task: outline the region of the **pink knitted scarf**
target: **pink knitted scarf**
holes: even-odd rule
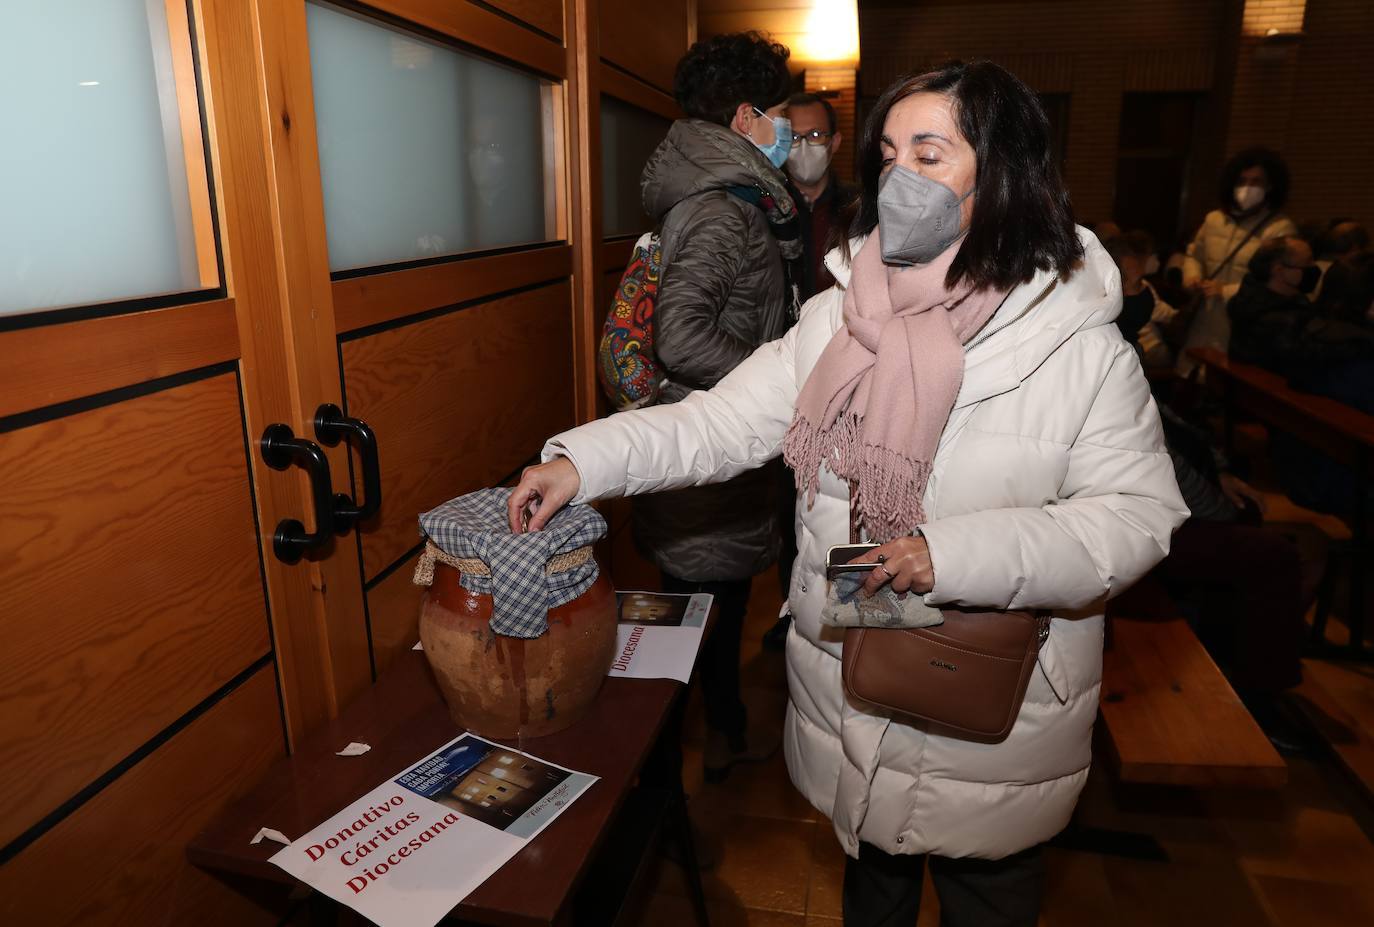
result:
[[[940,437],[960,390],[964,366],[963,345],[981,329],[1003,301],[1005,293],[991,290],[974,291],[962,283],[953,290],[945,289],[946,273],[960,245],[956,243],[929,264],[898,268],[883,263],[879,234],[874,230],[853,260],[851,278],[844,300],[844,325],[833,335],[799,394],[795,416],[784,439],[784,457],[796,474],[797,488],[813,501],[822,464],[850,484],[856,513],[870,539],[882,543],[908,534],[925,520],[922,500]]]

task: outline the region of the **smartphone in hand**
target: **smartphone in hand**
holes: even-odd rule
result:
[[[870,572],[878,566],[874,563],[857,563],[851,562],[881,545],[874,543],[835,545],[828,550],[826,561],[826,577],[831,580],[846,573]]]

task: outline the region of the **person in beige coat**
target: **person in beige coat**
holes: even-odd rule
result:
[[[554,437],[511,497],[513,531],[527,514],[536,530],[563,504],[721,481],[785,453],[798,473],[798,559],[788,600],[795,620],[786,645],[790,698],[785,727],[786,760],[793,783],[831,822],[850,860],[844,879],[846,925],[914,925],[927,856],[946,925],[1034,925],[1044,882],[1039,846],[1067,824],[1088,772],[1101,677],[1104,603],[1165,557],[1171,534],[1187,516],[1138,358],[1112,323],[1122,304],[1118,272],[1092,233],[1076,228],[1050,157],[1046,121],[1035,96],[1020,81],[991,63],[954,66],[901,81],[879,98],[860,143],[862,197],[850,245],[827,257],[838,286],[809,300],[796,327],[756,352],[709,391],[695,392],[677,404],[613,416]],[[876,548],[866,588],[921,595],[927,605],[1051,610],[1053,621],[1010,736],[997,744],[977,743],[903,724],[847,700],[841,687],[840,630],[823,624],[825,552],[850,539],[852,514]]]
[[[1238,292],[1249,262],[1262,242],[1297,235],[1296,225],[1281,212],[1289,192],[1289,171],[1280,154],[1265,148],[1253,148],[1236,153],[1222,169],[1218,184],[1219,208],[1208,212],[1189,246],[1183,268],[1183,283],[1197,292],[1201,302],[1189,328],[1183,349],[1178,354],[1176,369],[1180,376],[1188,376],[1198,364],[1187,351],[1198,346],[1228,351],[1230,324],[1226,304]]]

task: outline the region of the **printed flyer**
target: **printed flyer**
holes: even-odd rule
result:
[[[688,682],[698,652],[713,599],[711,594],[702,593],[687,595],[631,591],[617,593],[618,623],[617,655],[608,675],[632,678],[667,678]]]
[[[466,733],[367,794],[277,853],[271,861],[292,875],[384,927],[431,927],[529,842],[598,779]]]

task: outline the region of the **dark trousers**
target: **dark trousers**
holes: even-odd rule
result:
[[[1044,889],[1045,873],[1043,854],[1038,846],[1001,860],[953,859],[936,856],[892,856],[869,844],[861,844],[859,859],[846,861],[843,886],[843,927],[915,927],[920,908],[924,867],[929,859],[931,878],[940,902],[941,927],[1036,927]]]
[[[1279,532],[1269,527],[1189,520],[1173,536],[1170,554],[1157,569],[1167,589],[1197,616],[1198,636],[1241,695],[1278,692],[1301,682],[1301,651],[1306,631],[1303,619],[1301,564],[1298,549]]]
[[[692,582],[679,579],[663,572],[661,576],[663,592],[674,594],[708,593],[713,595],[717,616],[716,624],[702,647],[698,663],[698,670],[708,727],[730,736],[744,736],[747,723],[746,709],[740,694],[740,648],[744,622],[753,579],[725,581]]]
[[[715,596],[716,620],[698,658],[697,671],[704,699],[707,726],[731,737],[744,737],[747,725],[747,712],[740,694],[740,646],[752,579],[712,582],[692,582],[679,579],[663,572],[661,576],[662,592],[674,594],[709,593]],[[658,787],[681,789],[682,748],[681,743],[687,700],[685,692],[665,722],[657,742],[641,770],[641,782]]]

